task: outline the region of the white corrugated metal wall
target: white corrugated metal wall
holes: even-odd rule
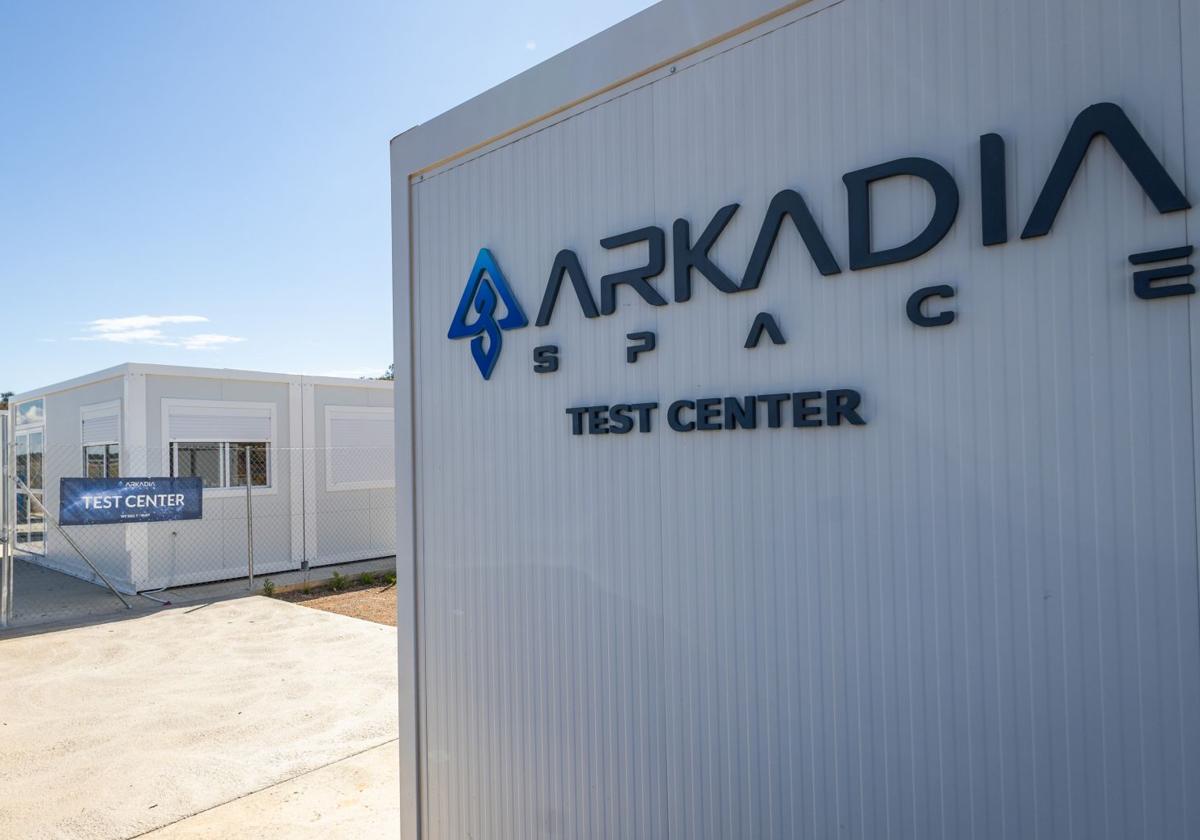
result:
[[[1127,254],[1188,243],[1187,213],[1160,216],[1106,145],[1094,146],[1049,237],[1016,239],[1075,114],[1100,100],[1120,103],[1178,183],[1200,162],[1185,140],[1184,99],[1200,105],[1181,77],[1200,17],[1196,0],[847,1],[801,8],[769,33],[507,144],[428,176],[411,188],[424,828],[428,837],[913,837],[1179,838],[1200,835],[1200,673],[1190,297],[1143,301],[1133,296]],[[615,316],[585,320],[567,286],[549,327],[508,332],[491,382],[481,380],[465,342],[447,342],[446,331],[479,247],[491,247],[533,323],[555,251],[576,249],[598,298],[600,275],[638,263],[643,250],[603,251],[601,237],[688,217],[696,235],[723,204],[743,205],[712,254],[731,274],[742,272],[770,196],[788,186],[803,193],[843,268],[847,266],[845,172],[906,155],[929,156],[954,173],[963,201],[952,233],[929,255],[898,265],[822,278],[792,230],[785,229],[757,292],[722,296],[697,276],[693,300],[654,309],[623,288]],[[659,414],[653,435],[571,437],[566,406],[841,386],[862,390],[867,427],[676,434]],[[979,242],[978,136],[992,130],[1009,142],[1009,244],[985,249]],[[932,204],[924,187],[891,182],[876,189],[875,242],[899,244],[922,227]],[[958,287],[954,325],[921,331],[905,320],[904,301],[914,289],[944,282]],[[777,316],[789,344],[741,349],[757,311]],[[530,370],[533,346],[560,345],[562,370],[540,377]],[[659,348],[627,366],[625,333],[656,330]],[[670,299],[670,249],[667,270],[655,284]]]

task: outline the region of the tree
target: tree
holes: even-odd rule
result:
[[[7,409],[9,404],[10,399],[14,396],[14,392],[10,391],[0,392],[0,410]],[[389,367],[389,373],[392,371]]]
[[[383,375],[376,377],[370,377],[364,376],[358,377],[362,380],[389,381],[394,381],[394,363],[389,365],[386,371]]]

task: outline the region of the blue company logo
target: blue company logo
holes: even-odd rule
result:
[[[485,381],[490,378],[502,348],[502,330],[518,329],[528,325],[528,320],[490,250],[483,248],[479,253],[447,334],[448,339],[472,338],[470,350]],[[499,301],[503,303],[506,312],[503,318],[497,320],[496,312]],[[472,322],[468,320],[472,307],[478,315]]]

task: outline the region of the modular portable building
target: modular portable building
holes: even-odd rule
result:
[[[60,479],[67,477],[199,476],[203,483],[203,517],[197,520],[72,527],[69,533],[85,554],[118,589],[129,592],[246,576],[251,545],[257,575],[395,554],[395,508],[393,390],[391,382],[128,363],[16,396],[13,400],[16,471],[26,489],[18,489],[16,501],[16,547],[21,557],[34,563],[93,581],[96,577],[59,531],[49,525],[42,511],[58,516]]]
[[[414,406],[397,449],[401,572],[402,772],[406,837],[441,838],[1200,838],[1200,650],[1196,437],[1200,429],[1200,316],[1192,271],[1200,158],[1200,0],[667,0],[391,141],[397,388]]]

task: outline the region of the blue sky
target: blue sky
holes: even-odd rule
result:
[[[186,0],[100,3],[0,0],[0,281],[7,303],[2,328],[8,348],[0,356],[0,390],[22,391],[127,361],[355,376],[383,372],[391,358],[388,140],[649,5],[649,0],[577,4],[555,0],[425,2],[291,2]]]

